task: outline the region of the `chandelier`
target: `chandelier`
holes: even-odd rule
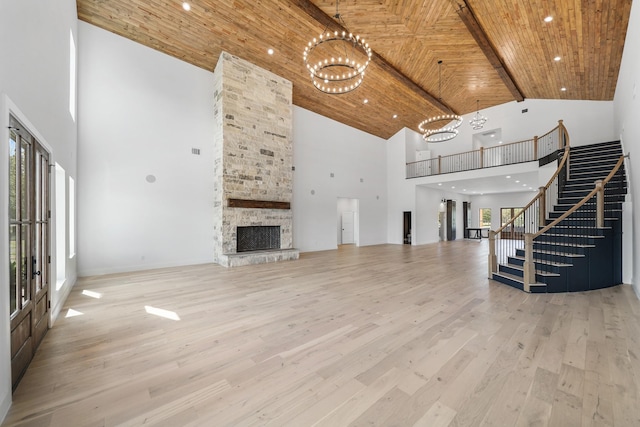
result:
[[[420,123],[418,126],[419,130],[423,133],[423,139],[427,142],[442,142],[452,139],[458,135],[458,127],[462,124],[463,120],[461,116],[454,114],[446,114],[428,118]],[[441,92],[441,68],[442,60],[438,60],[439,89],[439,100],[442,101]],[[443,126],[433,129],[429,129],[428,126],[434,123],[439,123]]]
[[[472,127],[473,130],[478,130],[482,129],[487,120],[487,118],[483,116],[479,113],[479,100],[477,100],[477,111],[475,115],[469,122]]]
[[[366,69],[371,61],[372,53],[368,43],[364,39],[345,30],[330,32],[327,27],[317,38],[313,38],[304,49],[303,56],[304,62],[315,87],[325,93],[332,94],[344,94],[352,91],[361,85]],[[345,29],[346,26],[338,10],[340,1],[336,1],[336,13],[333,18]]]

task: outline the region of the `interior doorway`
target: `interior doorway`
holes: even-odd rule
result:
[[[404,212],[403,213],[403,243],[406,244],[411,244],[412,239],[411,224],[411,213],[410,211],[406,211]]]
[[[471,202],[463,201],[463,237],[465,238],[469,238],[469,234],[468,229],[471,228]]]
[[[354,244],[359,247],[359,199],[345,198],[340,197],[337,201],[337,245],[343,245]]]
[[[9,131],[9,272],[9,310],[10,316],[12,384],[14,391],[49,327],[49,220],[50,216],[49,203],[49,154],[45,149],[21,123],[11,116]]]
[[[440,241],[446,241],[446,200],[442,199],[438,209],[438,232]]]
[[[456,240],[456,200],[446,200],[446,224],[447,222],[446,231],[446,240],[450,241],[452,240]]]

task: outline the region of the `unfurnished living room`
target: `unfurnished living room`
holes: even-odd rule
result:
[[[0,195],[3,225],[0,229],[0,425],[5,426],[492,426],[640,426],[640,236],[640,215],[633,210],[640,164],[634,145],[640,143],[640,6],[630,0],[595,1],[561,0],[292,1],[146,0],[1,0],[0,9]]]

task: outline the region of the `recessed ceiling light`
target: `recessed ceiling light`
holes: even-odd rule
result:
[[[466,192],[468,190],[464,189],[462,190]]]
[[[560,90],[564,92],[565,91],[567,90],[566,87],[562,87]]]
[[[367,104],[369,102],[368,99],[364,99],[363,102],[365,104]]]
[[[442,183],[438,183],[438,186],[442,186]]]
[[[515,183],[520,183],[520,181],[518,180],[516,180]]]
[[[553,17],[552,16],[548,16],[544,18],[544,22],[547,22],[548,23],[552,21],[553,19]]]
[[[512,177],[510,176],[506,176],[507,179],[510,179]]]
[[[528,185],[526,184],[522,184],[523,187],[526,187]]]
[[[455,189],[455,186],[452,186],[451,189]]]
[[[274,54],[274,50],[273,48],[269,48],[267,51],[267,52],[269,55],[273,55]]]
[[[394,114],[393,117],[395,119],[399,116],[396,114]]]
[[[555,58],[554,56],[554,61],[558,62],[559,60],[560,62],[561,58],[560,56],[556,56]]]
[[[191,9],[191,7],[189,3],[185,2],[184,3],[183,1],[182,6],[185,11],[190,11]]]

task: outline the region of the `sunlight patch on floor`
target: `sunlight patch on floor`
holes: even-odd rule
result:
[[[96,299],[100,299],[102,296],[102,294],[97,292],[87,290],[83,290],[82,293],[82,295],[88,296]]]
[[[181,320],[177,313],[171,311],[153,307],[151,306],[145,306],[145,309],[147,313],[173,320],[177,321]]]
[[[66,314],[65,318],[69,318],[79,316],[85,314],[83,313],[73,309],[69,309]]]

